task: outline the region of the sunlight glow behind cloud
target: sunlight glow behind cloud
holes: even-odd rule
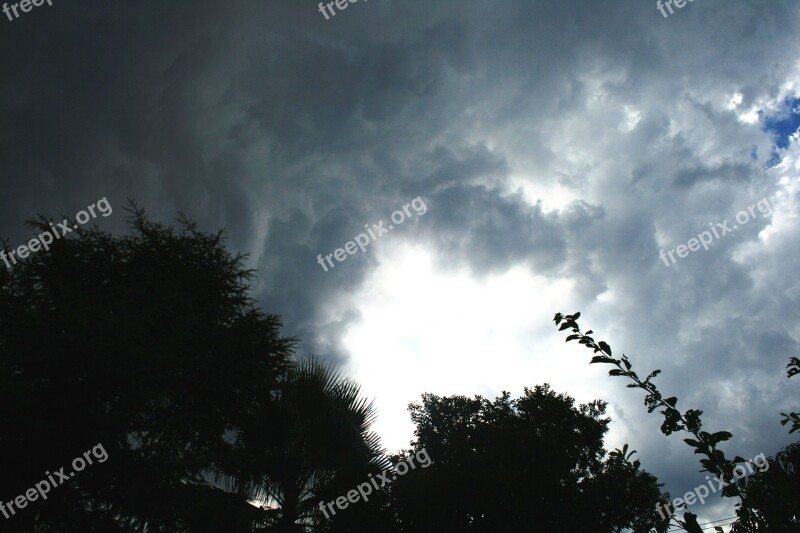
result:
[[[524,267],[516,267],[500,275],[492,275],[478,282],[465,269],[450,275],[437,269],[430,251],[418,246],[403,244],[385,253],[379,268],[366,280],[361,290],[338,303],[341,310],[354,306],[362,316],[343,337],[344,346],[352,356],[347,373],[363,385],[363,394],[374,399],[380,416],[376,428],[387,448],[393,450],[408,446],[413,430],[407,411],[407,403],[420,400],[420,393],[482,395],[492,398],[504,389],[518,396],[524,387],[549,381],[557,392],[578,390],[589,385],[569,377],[569,365],[586,363],[564,355],[568,349],[550,321],[555,310],[573,308],[572,283],[564,280],[554,281],[533,274]]]

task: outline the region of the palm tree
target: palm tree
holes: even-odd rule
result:
[[[341,496],[365,480],[369,473],[378,472],[390,466],[378,437],[371,429],[376,417],[373,403],[360,396],[360,386],[331,366],[311,359],[294,364],[271,398],[248,415],[233,438],[231,448],[217,464],[217,483],[225,490],[242,496],[261,509],[261,516],[254,526],[256,531],[296,532],[319,531],[329,527],[318,505]]]

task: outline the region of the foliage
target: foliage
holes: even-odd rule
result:
[[[0,269],[0,420],[5,430],[0,436],[0,456],[4,457],[2,500],[7,502],[44,477],[44,473],[69,465],[74,457],[102,442],[110,457],[104,464],[95,464],[51,492],[47,501],[35,501],[5,523],[5,531],[185,531],[189,523],[203,522],[192,531],[243,531],[251,507],[246,500],[234,498],[208,484],[212,456],[230,445],[225,438],[240,421],[241,414],[265,408],[288,366],[295,339],[280,336],[280,318],[259,311],[246,293],[252,272],[242,267],[243,256],[228,254],[223,233],[205,234],[182,217],[179,230],[149,221],[133,203],[129,211],[130,235],[116,238],[95,228],[81,228],[8,270]],[[30,222],[32,229],[47,229],[46,219]]]
[[[293,367],[279,385],[280,401],[267,404],[244,420],[229,451],[215,463],[220,484],[226,491],[245,495],[248,500],[262,502],[261,517],[256,521],[258,526],[270,531],[304,531],[310,529],[331,529],[319,508],[319,503],[330,501],[352,489],[372,474],[389,467],[389,461],[381,449],[378,438],[371,430],[376,414],[372,404],[361,396],[359,385],[327,365],[309,359]],[[344,513],[338,512],[330,521],[341,521]]]
[[[632,365],[624,353],[620,359],[613,358],[610,346],[604,341],[596,342],[590,335],[592,331],[581,333],[577,321],[581,313],[563,316],[559,313],[553,318],[556,325],[561,324],[559,330],[571,329],[572,333],[566,338],[566,342],[577,340],[595,353],[590,363],[609,364],[616,367],[608,372],[610,376],[626,377],[633,382],[626,387],[642,389],[647,392],[644,402],[650,413],[660,408],[664,419],[661,428],[662,433],[669,435],[677,431],[689,432],[694,438],[683,439],[687,444],[695,449],[695,453],[705,455],[705,459],[699,460],[705,470],[717,475],[725,482],[734,480],[733,470],[737,463],[744,462],[743,458],[737,457],[733,460],[728,460],[716,445],[731,438],[732,434],[725,431],[710,433],[701,430],[702,424],[700,417],[703,411],[691,409],[682,414],[676,407],[677,397],[664,398],[652,381],[661,371],[655,370],[642,380],[632,369]],[[722,491],[727,496],[739,495],[737,485],[730,485]]]
[[[589,363],[609,364],[615,367],[608,372],[610,376],[626,377],[633,382],[626,387],[643,389],[647,393],[644,402],[650,413],[658,409],[665,419],[660,429],[666,436],[678,431],[688,432],[694,437],[683,440],[705,459],[700,460],[704,470],[714,474],[726,484],[721,492],[726,497],[739,496],[743,500],[736,511],[739,518],[733,530],[738,533],[790,531],[784,527],[797,528],[800,517],[800,500],[794,500],[781,489],[786,484],[771,484],[772,476],[757,475],[741,479],[734,476],[733,471],[737,464],[747,462],[738,455],[730,461],[716,445],[730,439],[733,435],[726,431],[711,433],[702,430],[701,411],[690,409],[683,413],[677,410],[677,397],[664,397],[652,381],[661,371],[655,369],[643,380],[633,371],[631,362],[624,354],[618,359],[612,357],[612,349],[605,341],[596,341],[591,336],[592,330],[582,333],[577,321],[581,314],[565,315],[557,313],[553,319],[560,331],[570,329],[572,333],[566,337],[566,343],[576,339],[596,354]],[[701,530],[693,514],[686,512],[683,521],[677,521],[680,526],[691,533],[695,533]],[[800,371],[799,360],[793,357],[790,363],[789,378]],[[749,494],[755,486],[761,491],[761,496]],[[767,503],[763,494],[771,494],[774,501]],[[792,469],[791,474],[796,484],[798,473]],[[782,512],[766,512],[765,509],[773,509],[781,508]]]
[[[800,531],[800,442],[788,445],[774,457],[768,458],[769,467],[761,471],[757,471],[743,480],[747,496],[742,506],[746,510],[732,529],[732,533],[746,533],[764,531],[772,533],[787,533]]]
[[[794,412],[780,414],[784,416],[784,418],[781,422],[782,426],[790,422],[792,423],[790,430],[790,434],[796,431],[800,431],[800,413]],[[800,358],[796,357],[792,357],[787,367],[787,377],[790,378],[800,373]]]
[[[646,532],[659,520],[654,508],[661,495],[655,477],[641,470],[639,461],[631,461],[632,452],[617,449],[604,460],[603,437],[608,428],[604,402],[596,401],[575,407],[573,398],[553,392],[546,384],[525,390],[524,396],[512,400],[506,391],[493,401],[480,397],[422,395],[422,404],[410,404],[411,419],[416,424],[414,450],[425,449],[434,462],[429,468],[413,470],[392,484],[392,496],[403,531],[461,531],[466,532],[533,531],[611,532],[629,527],[636,532]]]

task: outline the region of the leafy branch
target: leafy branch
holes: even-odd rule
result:
[[[722,451],[715,446],[730,439],[733,435],[726,431],[711,433],[702,430],[701,410],[690,409],[683,413],[676,408],[677,397],[664,398],[652,381],[660,373],[660,369],[651,372],[642,380],[632,368],[632,364],[624,354],[618,359],[613,357],[611,348],[605,341],[596,341],[591,335],[593,331],[581,332],[577,321],[580,316],[579,312],[572,315],[555,314],[554,321],[560,332],[571,328],[572,334],[566,337],[566,342],[576,340],[597,354],[592,357],[590,364],[598,363],[609,364],[615,367],[608,372],[610,376],[626,377],[632,381],[626,387],[643,389],[647,393],[644,401],[649,413],[659,409],[664,418],[661,428],[662,433],[669,435],[678,431],[689,432],[694,438],[683,439],[688,445],[694,448],[696,454],[701,454],[707,458],[699,460],[706,471],[716,474],[726,485],[721,493],[725,496],[743,496],[742,491],[736,483],[733,471],[738,463],[744,463],[745,459],[738,456],[731,460],[727,459]]]
[[[634,454],[639,453],[635,450],[628,452],[629,444],[624,444],[622,451],[618,448],[613,451],[609,453],[611,459],[628,465],[634,470],[638,470],[641,464],[639,460],[630,461]]]
[[[793,423],[789,432],[790,434],[796,431],[800,431],[800,413],[794,412],[789,413],[781,413],[785,418],[781,421],[781,425],[785,425],[790,422]],[[790,378],[800,373],[800,358],[796,357],[791,357],[788,365],[787,366],[787,378]]]

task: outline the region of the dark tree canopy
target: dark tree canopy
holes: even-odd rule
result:
[[[52,490],[47,501],[33,503],[4,525],[20,531],[142,531],[180,531],[187,521],[186,514],[197,515],[202,502],[215,502],[212,508],[240,510],[246,504],[210,487],[205,479],[211,455],[229,446],[225,435],[235,428],[242,413],[261,408],[287,367],[295,340],[279,335],[280,319],[257,310],[247,293],[251,272],[242,267],[242,256],[233,256],[225,249],[223,233],[205,234],[184,220],[179,231],[147,220],[142,211],[132,210],[130,235],[115,238],[96,229],[80,230],[53,243],[49,252],[36,253],[10,271],[0,268],[0,424],[0,452],[4,466],[1,500],[8,501],[43,478],[46,470],[55,471],[95,444],[102,443],[110,459],[89,467],[67,483]],[[210,516],[205,522],[210,532],[227,530],[209,525]],[[224,527],[234,527],[227,512]],[[32,224],[46,229],[45,220]]]
[[[523,396],[512,400],[507,392],[493,401],[480,397],[423,395],[422,404],[412,404],[409,409],[416,427],[414,449],[426,449],[434,464],[426,470],[417,469],[392,485],[392,491],[404,531],[525,532],[535,531],[610,532],[629,526],[636,532],[648,531],[659,520],[654,508],[661,495],[656,479],[639,468],[639,461],[630,462],[627,449],[606,455],[602,446],[609,420],[603,417],[606,405],[602,400],[575,407],[573,398],[553,392],[547,384],[526,390]]]
[[[761,471],[757,471],[745,478],[744,483],[746,497],[742,501],[739,521],[731,530],[736,533],[766,532],[771,533],[795,533],[800,530],[800,467],[800,441],[787,446],[773,457],[768,458],[769,467]]]
[[[304,361],[289,370],[280,387],[280,401],[271,403],[243,418],[236,442],[215,465],[223,487],[228,491],[245,494],[248,499],[271,502],[272,509],[258,511],[255,523],[266,531],[297,532],[308,531],[347,531],[354,521],[359,527],[374,523],[371,514],[374,506],[357,506],[349,513],[338,513],[325,519],[319,507],[320,502],[329,502],[346,493],[364,481],[370,473],[377,473],[391,464],[380,447],[378,436],[371,431],[376,414],[371,403],[360,395],[360,386],[329,366],[313,361]]]

